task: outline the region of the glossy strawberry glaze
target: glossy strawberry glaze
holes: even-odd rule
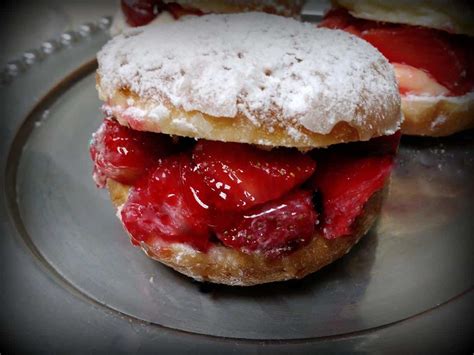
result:
[[[251,209],[240,214],[225,213],[220,215],[214,230],[219,240],[226,246],[248,253],[258,251],[263,253],[268,257],[275,257],[290,252],[308,244],[311,240],[315,231],[317,220],[317,214],[312,201],[313,193],[308,189],[299,189],[287,194],[282,197]]]
[[[92,140],[90,149],[95,171],[105,180],[111,178],[131,186],[127,202],[120,209],[121,218],[134,244],[185,243],[205,253],[216,242],[248,254],[259,253],[271,258],[287,254],[309,243],[317,231],[329,240],[351,234],[353,223],[370,197],[383,186],[391,170],[400,135],[376,138],[371,141],[337,145],[327,149],[316,149],[304,154],[296,150],[283,148],[266,151],[248,144],[228,143],[180,138],[173,141],[166,135],[136,131],[119,125],[115,120],[107,118]],[[125,151],[133,154],[116,154]]]
[[[173,148],[170,137],[163,135],[157,136],[151,133],[139,132],[120,125],[114,120],[110,118],[106,118],[100,128],[93,136],[90,146],[90,151],[91,157],[94,162],[94,176],[98,186],[103,188],[107,177],[111,178],[124,184],[131,184],[153,167],[157,158],[171,154]]]
[[[204,14],[203,12],[197,9],[190,7],[185,8],[177,3],[165,3],[160,0],[121,0],[121,8],[127,24],[133,27],[143,26],[149,23],[159,15],[162,11],[168,11],[176,20],[183,16],[190,15],[195,15],[199,16]]]
[[[438,30],[416,26],[392,24],[354,18],[345,9],[335,9],[328,12],[319,26],[336,29],[342,29],[366,40],[378,49],[391,63],[404,64],[423,71],[448,90],[447,96],[460,96],[474,90],[474,56],[473,52],[474,40],[466,36],[453,34]],[[408,92],[411,87],[401,87],[402,94]],[[411,92],[416,94],[420,92]]]
[[[156,168],[147,178],[137,182],[132,189],[128,200],[121,212],[122,219],[133,241],[137,243],[143,242],[150,245],[154,245],[156,236],[161,236],[162,241],[187,243],[200,250],[207,250],[210,245],[210,221],[209,208],[203,208],[194,197],[192,187],[195,179],[190,177],[192,170],[191,160],[188,154],[181,153],[172,157],[160,160]],[[184,182],[189,179],[188,184]]]
[[[312,184],[316,190],[322,194],[322,210],[321,227],[326,238],[331,239],[350,234],[352,224],[361,212],[365,204],[373,193],[383,187],[386,179],[389,175],[392,165],[392,158],[388,156],[348,156],[343,153],[332,152],[320,160],[320,174],[315,174]]]
[[[302,154],[295,150],[286,149],[269,151],[260,150],[249,145],[234,143],[225,143],[201,140],[196,145],[193,151],[192,157],[197,170],[201,172],[205,183],[209,189],[209,203],[219,210],[228,211],[243,211],[280,197],[305,181],[315,172],[316,162],[307,155]]]

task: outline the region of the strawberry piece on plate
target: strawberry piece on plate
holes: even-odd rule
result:
[[[219,210],[232,211],[246,210],[255,206],[280,197],[302,183],[312,175],[316,167],[316,163],[309,156],[290,149],[278,149],[271,151],[265,151],[250,145],[200,140],[196,145],[193,152],[193,159],[196,165],[196,171],[201,174],[208,189],[209,204]]]
[[[175,242],[188,244],[202,251],[206,250],[210,247],[209,235],[209,214],[207,208],[194,199],[194,195],[191,186],[199,176],[192,174],[192,163],[190,158],[184,154],[180,154],[162,159],[156,170],[139,181],[131,190],[127,201],[120,212],[123,223],[135,244],[144,243],[151,246],[164,242],[171,243]],[[188,181],[183,180],[183,176],[188,176]]]
[[[239,215],[219,217],[216,229],[216,235],[223,244],[246,253],[262,253],[267,256],[274,257],[288,253],[310,242],[314,233],[317,218],[317,214],[312,203],[312,195],[311,191],[298,190],[279,199],[254,208]]]

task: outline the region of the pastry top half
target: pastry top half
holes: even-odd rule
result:
[[[396,1],[382,0],[333,0],[334,5],[346,8],[354,17],[371,20],[420,26],[443,30],[453,33],[470,35],[474,37],[474,7],[471,1],[424,0],[401,0]]]
[[[100,98],[106,102],[105,109],[121,123],[135,129],[198,138],[273,146],[283,146],[303,148],[321,147],[341,142],[367,140],[373,137],[392,134],[399,129],[401,120],[399,92],[392,67],[379,51],[365,41],[339,30],[316,29],[313,25],[278,16],[260,13],[246,13],[230,15],[209,15],[187,19],[174,23],[132,29],[112,39],[98,54],[97,86]]]

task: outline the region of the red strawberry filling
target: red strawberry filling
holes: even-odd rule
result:
[[[90,152],[94,165],[94,177],[99,187],[103,187],[107,177],[122,183],[131,185],[149,170],[153,167],[157,159],[170,154],[173,148],[170,137],[165,135],[158,135],[151,133],[143,132],[139,132],[120,125],[114,120],[110,118],[106,118],[98,130],[93,136],[90,146]]]
[[[171,2],[173,3],[167,3],[166,6],[166,10],[171,13],[173,17],[177,20],[183,16],[192,15],[197,16],[201,16],[205,14],[205,13],[198,9],[190,6],[184,7],[179,4],[175,2]]]
[[[239,250],[246,253],[261,252],[268,256],[273,257],[288,253],[310,242],[316,229],[317,215],[312,200],[312,191],[297,189],[296,191],[288,194],[279,199],[264,204],[239,214],[225,214],[218,217],[215,229],[216,236],[225,245]]]
[[[307,155],[287,149],[268,151],[262,150],[250,145],[201,140],[195,146],[192,154],[193,160],[196,165],[195,169],[202,177],[208,189],[209,203],[219,210],[234,211],[246,210],[250,208],[280,197],[305,181],[315,172],[316,162]]]
[[[191,7],[184,7],[177,3],[176,2],[166,3],[160,0],[121,0],[121,7],[127,24],[133,27],[143,26],[149,23],[157,17],[161,13],[165,11],[169,12],[176,20],[183,16],[190,15],[195,15],[199,16],[205,14],[198,9]]]
[[[439,30],[407,25],[392,24],[354,18],[344,9],[335,9],[328,12],[319,26],[324,27],[344,30],[364,39],[374,46],[393,64],[401,64],[404,71],[397,75],[402,94],[422,89],[418,87],[413,87],[409,80],[424,81],[428,87],[427,92],[433,91],[433,86],[440,85],[448,90],[447,95],[458,96],[466,94],[474,89],[474,40],[466,36],[454,34]],[[423,77],[422,73],[417,73],[414,69],[418,69],[427,74],[427,77]],[[408,68],[411,73],[406,73]],[[434,82],[430,83],[430,77]]]
[[[365,204],[374,193],[382,188],[389,175],[400,136],[396,134],[363,142],[337,145],[327,149],[316,149],[307,153],[285,148],[266,151],[250,145],[201,140],[197,142],[184,138],[174,141],[162,134],[140,132],[121,126],[112,119],[106,119],[92,140],[90,148],[95,170],[102,178],[102,184],[110,178],[131,186],[128,199],[119,212],[134,244],[184,243],[204,252],[216,242],[248,254],[257,253],[270,257],[285,255],[309,243],[317,231],[327,239],[342,237],[351,233],[355,220],[361,213]]]
[[[356,218],[362,211],[364,205],[376,190],[380,190],[389,176],[393,162],[392,156],[348,156],[344,153],[334,152],[319,160],[319,169],[312,182],[312,186],[321,194],[322,210],[321,226],[324,237],[331,239],[350,234],[352,225]]]
[[[137,243],[143,242],[152,246],[156,241],[157,236],[160,236],[158,241],[186,243],[200,250],[207,250],[210,245],[209,213],[208,208],[204,208],[194,199],[191,184],[185,184],[187,176],[193,172],[190,157],[185,154],[179,154],[174,156],[161,159],[156,168],[150,175],[140,181],[132,188],[128,199],[121,212],[122,219],[133,241]]]

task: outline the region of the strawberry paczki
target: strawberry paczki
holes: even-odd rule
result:
[[[412,135],[443,136],[474,127],[474,28],[471,21],[474,15],[473,7],[466,2],[458,1],[446,6],[441,7],[431,2],[406,2],[402,4],[395,2],[378,2],[343,0],[334,0],[334,7],[325,16],[319,27],[343,30],[367,41],[379,50],[393,65],[402,99],[402,109],[405,118],[402,127],[402,133]]]
[[[398,144],[399,134],[365,143],[355,143],[313,154],[309,152],[303,153],[293,149],[281,148],[268,151],[247,144],[227,143],[203,140],[196,142],[183,138],[174,142],[167,135],[137,131],[121,126],[112,118],[106,118],[94,137],[90,148],[95,173],[101,177],[100,182],[112,179],[131,186],[128,199],[121,209],[121,218],[134,244],[186,243],[205,253],[213,243],[219,242],[246,253],[262,253],[273,256],[289,253],[308,243],[317,230],[328,240],[350,235],[352,224],[370,197],[383,187],[392,167],[394,149]]]
[[[363,38],[377,48],[395,67],[400,89],[402,94],[416,94],[460,96],[474,89],[474,58],[472,48],[474,41],[466,36],[460,36],[442,31],[423,27],[395,24],[390,24],[360,19],[353,17],[344,9],[337,9],[329,11],[319,26],[335,29],[341,29]]]
[[[305,277],[345,255],[372,226],[382,207],[384,192],[398,145],[401,119],[400,98],[393,70],[388,61],[369,43],[343,32],[324,29],[281,16],[251,12],[241,14],[190,16],[158,26],[147,25],[115,37],[98,53],[97,88],[108,118],[95,136],[91,150],[98,184],[107,188],[122,223],[134,245],[138,246],[150,257],[184,274],[201,281],[246,286]],[[291,5],[298,2],[281,0],[225,2],[248,9],[271,3]],[[118,148],[123,152],[133,152],[134,160],[125,154],[115,154]],[[143,133],[144,146],[136,144]],[[107,138],[107,132],[121,139]],[[127,133],[136,138],[125,139]]]

